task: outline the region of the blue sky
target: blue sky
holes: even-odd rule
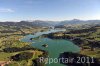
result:
[[[100,19],[100,0],[0,0],[0,21],[13,21],[28,20],[52,20],[56,21],[65,20],[78,19],[87,20]]]

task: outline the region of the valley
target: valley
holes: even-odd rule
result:
[[[1,22],[0,27],[0,65],[15,66],[43,66],[45,65],[44,62],[40,63],[38,62],[40,57],[42,57],[47,58],[48,56],[52,58],[56,58],[61,57],[59,56],[63,54],[66,55],[65,57],[68,55],[72,54],[72,56],[78,57],[77,56],[77,55],[82,56],[94,57],[99,63],[100,61],[100,38],[99,36],[100,32],[100,28],[99,24],[93,24],[93,26],[90,22],[90,24],[78,24],[71,25],[73,24],[68,24],[60,25],[58,24],[59,22],[52,25],[50,23],[48,26],[48,22],[44,23],[46,22],[39,22],[35,24],[32,23],[34,22],[27,22],[23,21],[25,22],[12,23],[14,22],[8,23],[10,22]],[[57,65],[59,66],[63,66],[66,64],[58,63],[56,64],[48,64],[45,66],[53,66]],[[43,47],[42,45],[47,45],[47,47]],[[54,48],[57,51],[53,51]],[[68,52],[73,52],[71,53],[66,53]],[[78,66],[77,63],[76,66]],[[77,54],[73,54],[74,53],[75,53]],[[42,25],[40,24],[42,23]],[[68,26],[65,26],[66,25]]]

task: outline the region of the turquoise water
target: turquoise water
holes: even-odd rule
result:
[[[42,33],[39,33],[35,35],[28,35],[25,38],[22,39],[22,41],[25,41],[25,42],[34,42],[31,44],[31,46],[35,47],[35,48],[38,48],[43,50],[45,50],[49,52],[49,57],[54,59],[54,58],[58,58],[60,53],[63,53],[63,52],[79,52],[80,48],[76,45],[70,41],[72,41],[64,40],[64,39],[57,39],[57,40],[54,40],[54,39],[49,39],[49,38],[39,38],[38,40],[33,40],[32,41],[28,39],[33,38],[37,36],[39,36],[45,33],[46,34],[46,32],[43,33],[43,32]],[[51,63],[51,64],[48,64],[46,66],[65,66],[59,63]],[[43,44],[48,44],[48,47],[44,47],[42,46]],[[50,33],[50,32],[47,32],[47,33]],[[51,31],[52,32],[52,31]]]

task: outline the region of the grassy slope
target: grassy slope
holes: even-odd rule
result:
[[[0,49],[2,52],[2,49],[9,47],[20,47],[20,48],[30,44],[31,43],[23,42],[22,42],[19,40],[25,36],[21,35],[21,32],[19,31],[16,32],[12,33],[0,33]],[[33,54],[33,55],[32,59],[31,58],[28,62],[24,60],[20,62],[13,61],[8,65],[11,66],[25,66],[26,65],[27,66],[28,63],[30,65],[32,60],[33,59],[37,58],[39,54],[40,55],[43,53],[41,51],[35,50],[36,51],[32,50],[25,50],[25,51],[10,53],[0,52],[0,61],[9,61],[10,59],[9,58],[14,55],[22,52],[32,52]],[[23,29],[25,28],[21,29],[26,33],[27,32],[28,33],[32,33],[43,30],[42,28],[37,28]],[[2,27],[1,29],[0,27],[0,31],[5,30],[11,29],[12,31],[12,28],[6,28]],[[34,53],[35,53],[35,54],[34,55]]]

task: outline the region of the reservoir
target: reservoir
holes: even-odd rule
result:
[[[60,54],[60,53],[67,52],[73,52],[78,53],[80,50],[80,48],[72,42],[68,40],[60,39],[52,39],[40,37],[38,40],[30,40],[30,38],[35,38],[44,34],[47,34],[55,32],[63,31],[65,30],[49,30],[51,31],[43,32],[39,32],[34,35],[29,35],[25,36],[22,40],[21,38],[21,41],[28,42],[32,42],[31,46],[33,46],[33,47],[48,51],[49,53],[49,57],[55,59],[53,58],[58,58]],[[47,66],[65,66],[65,65],[58,63],[52,63],[50,64],[45,65]],[[41,45],[46,44],[48,45],[48,47],[44,47]]]

